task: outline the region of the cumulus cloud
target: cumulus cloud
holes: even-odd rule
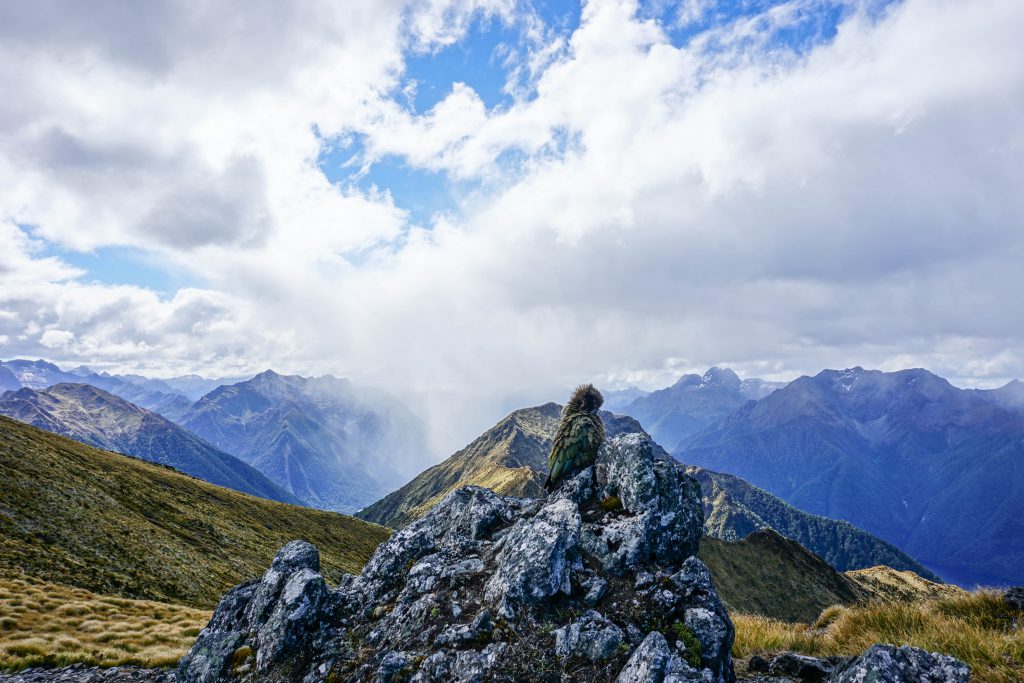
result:
[[[984,384],[1024,375],[1024,322],[1010,298],[1024,283],[1024,197],[1017,188],[1024,169],[1024,7],[1014,0],[909,0],[880,9],[873,3],[838,3],[845,15],[833,37],[819,37],[813,24],[833,3],[796,1],[707,26],[682,42],[672,32],[717,17],[715,3],[687,2],[662,15],[627,0],[589,0],[571,34],[545,27],[532,8],[511,2],[431,2],[267,5],[239,16],[228,6],[155,4],[119,17],[129,38],[77,5],[6,6],[0,45],[0,84],[10,96],[0,102],[0,244],[10,257],[0,262],[2,355],[38,355],[136,370],[235,372],[271,365],[284,371],[329,372],[422,394],[440,452],[449,451],[518,404],[561,398],[565,388],[585,379],[656,386],[683,372],[726,363],[749,375],[784,378],[837,366],[929,367],[962,383]],[[455,75],[448,96],[424,113],[407,106],[405,60],[462,41],[479,16],[517,27],[527,38],[508,54],[510,104],[491,108]],[[364,141],[361,164],[389,156],[474,188],[427,229],[416,226],[388,192],[328,181],[316,163],[323,150],[358,135]],[[45,250],[49,243],[80,251],[125,244],[154,252],[169,266],[200,278],[202,285],[162,296],[145,288],[86,283],[82,273]],[[791,45],[783,38],[799,28],[817,37],[811,46]],[[71,13],[50,32],[56,11]]]

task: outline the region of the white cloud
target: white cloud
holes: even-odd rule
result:
[[[135,43],[92,26],[103,17],[72,16],[53,32],[46,17],[14,22],[0,44],[0,86],[9,96],[0,105],[0,245],[12,256],[0,262],[2,355],[39,355],[142,369],[230,372],[270,365],[285,371],[337,373],[423,393],[436,419],[438,446],[448,451],[495,420],[499,409],[551,398],[583,378],[662,384],[679,372],[727,363],[748,374],[779,378],[831,366],[926,366],[969,384],[1024,375],[1024,324],[1010,297],[1024,285],[1024,200],[1017,187],[1024,168],[1024,6],[1014,1],[905,0],[880,16],[854,8],[834,39],[800,56],[772,44],[769,32],[802,20],[820,3],[789,3],[769,15],[720,26],[680,48],[630,1],[590,0],[579,29],[566,39],[537,25],[537,15],[505,3],[345,3],[345,12],[313,3],[269,6],[242,16],[213,4],[190,13],[162,4],[128,19]],[[512,105],[489,110],[474,90],[461,84],[428,113],[416,114],[403,105],[403,50],[429,52],[459,39],[484,14],[533,32],[511,66]],[[388,196],[329,184],[315,164],[325,139],[364,135],[367,159],[388,155],[481,186],[430,231],[415,228]],[[154,251],[175,268],[199,273],[206,284],[163,298],[143,288],[84,284],[77,270],[43,252],[42,238],[79,250],[124,243]],[[699,22],[706,3],[684,4]],[[11,222],[34,225],[35,241]]]

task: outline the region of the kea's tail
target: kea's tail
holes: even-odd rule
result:
[[[549,474],[546,481],[544,485],[544,490],[549,493],[554,489],[554,485]]]

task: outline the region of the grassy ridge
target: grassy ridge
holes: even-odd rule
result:
[[[172,666],[187,650],[211,615],[205,611],[166,603],[97,595],[82,589],[27,579],[0,579],[0,669],[19,669],[31,666],[62,666],[79,662],[92,666],[113,666],[129,664],[144,666]]]
[[[357,573],[379,543],[391,533],[387,529],[351,517],[273,502],[214,486],[166,468],[97,449],[0,416],[0,577],[17,578],[27,575],[53,582],[78,586],[102,594],[163,601],[201,607],[213,607],[227,588],[262,574],[281,545],[300,537],[319,546],[326,576],[335,580],[342,571]]]
[[[719,593],[731,611],[764,615],[791,622],[813,620],[828,606],[838,604],[852,605],[867,601],[871,596],[852,581],[796,542],[781,536],[773,531],[758,531],[739,542],[728,542],[705,536],[702,540],[699,555],[708,567]]]
[[[875,642],[914,646],[951,655],[964,661],[971,667],[971,680],[977,683],[1012,683],[1024,680],[1024,631],[1019,626],[1024,623],[1024,612],[1011,612],[999,593],[980,591],[950,595],[914,603],[879,602],[857,607],[833,607],[825,610],[814,624],[791,624],[759,616],[732,614],[737,633],[733,653],[738,659],[759,652],[793,651],[814,656],[858,655]]]

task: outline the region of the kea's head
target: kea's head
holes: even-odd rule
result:
[[[596,413],[603,403],[603,397],[599,391],[591,384],[586,384],[578,387],[570,399],[566,406],[566,412],[585,412]]]

